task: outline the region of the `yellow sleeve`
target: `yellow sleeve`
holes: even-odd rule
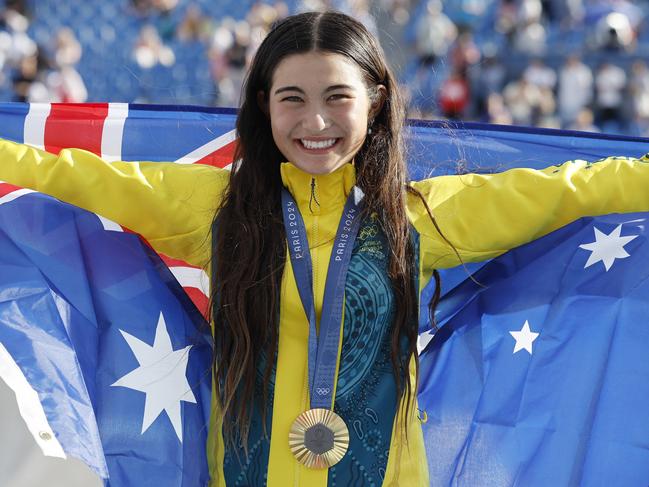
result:
[[[202,267],[208,262],[210,250],[210,226],[222,194],[228,182],[228,171],[204,165],[182,165],[170,163],[138,162],[107,162],[87,151],[76,149],[63,149],[58,156],[24,145],[0,139],[0,181],[46,193],[64,201],[96,213],[142,235],[157,251]]]
[[[624,212],[649,211],[649,157],[638,159],[623,157],[610,157],[593,163],[577,160],[540,170],[519,168],[492,175],[469,174],[456,176],[444,176],[411,183],[425,198],[443,234],[456,249],[464,262],[477,262],[495,257],[511,249],[547,234],[581,217]],[[407,211],[410,220],[420,235],[420,258],[422,283],[428,282],[432,270],[459,265],[459,260],[448,243],[442,237],[431,221],[420,199],[416,195],[408,194]]]

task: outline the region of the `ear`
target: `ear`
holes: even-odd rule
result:
[[[373,120],[378,114],[382,109],[387,98],[387,90],[384,85],[380,84],[376,86],[376,91],[374,95],[371,100],[370,111],[369,109],[368,118],[369,120]]]
[[[257,92],[257,102],[258,106],[263,113],[268,117],[269,115],[269,110],[265,92],[261,90]]]

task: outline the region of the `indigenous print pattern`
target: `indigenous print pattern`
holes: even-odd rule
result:
[[[328,487],[341,487],[351,485],[360,487],[381,486],[385,475],[396,407],[396,387],[392,370],[390,345],[394,312],[394,298],[387,273],[388,259],[387,241],[375,219],[369,219],[361,228],[356,241],[346,281],[344,326],[340,366],[334,410],[345,420],[350,432],[350,445],[347,453],[340,462],[329,470]]]
[[[263,377],[266,363],[263,356],[258,369],[255,389],[256,393],[254,409],[252,413],[248,443],[249,450],[247,457],[240,441],[236,441],[236,448],[229,447],[226,443],[223,466],[224,474],[227,487],[262,487],[266,486],[270,446],[270,436],[271,432],[275,375],[276,369],[273,365],[269,384],[266,415],[266,435],[264,431],[260,407],[262,403],[261,392],[263,388]]]

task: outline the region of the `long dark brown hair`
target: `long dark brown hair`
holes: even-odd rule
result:
[[[214,221],[212,273],[212,316],[215,340],[214,371],[226,439],[232,439],[235,433],[246,446],[254,402],[257,394],[261,395],[260,411],[265,412],[269,396],[268,385],[277,353],[279,320],[280,288],[286,257],[286,243],[280,203],[282,184],[279,167],[285,159],[274,142],[269,119],[259,99],[260,92],[267,99],[274,71],[280,62],[289,55],[314,51],[339,54],[351,60],[360,70],[372,101],[380,95],[378,85],[386,87],[382,107],[372,121],[371,130],[355,158],[358,185],[365,194],[365,213],[377,217],[390,247],[388,271],[396,305],[391,340],[391,356],[398,396],[407,398],[405,411],[410,410],[414,386],[409,379],[409,362],[416,355],[418,305],[414,248],[410,235],[405,206],[407,175],[402,138],[405,109],[394,78],[377,41],[362,24],[343,14],[334,12],[317,13],[311,12],[289,17],[275,25],[258,49],[247,76],[236,126],[239,142],[226,195]],[[263,371],[261,391],[255,389],[260,367]]]

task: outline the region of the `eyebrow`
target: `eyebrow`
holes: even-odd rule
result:
[[[277,89],[274,93],[276,95],[288,91],[295,91],[300,93],[305,94],[304,90],[296,86],[286,86]],[[324,93],[341,89],[346,89],[354,91],[354,87],[350,85],[342,84],[335,84],[337,85],[332,85],[328,87],[324,90]]]

